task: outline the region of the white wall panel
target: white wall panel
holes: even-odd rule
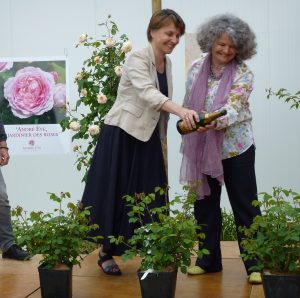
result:
[[[258,54],[248,63],[255,75],[255,88],[250,98],[257,149],[257,157],[256,166],[259,191],[269,191],[274,184],[293,188],[299,192],[300,140],[299,136],[300,120],[300,111],[291,111],[287,105],[275,99],[267,100],[265,89],[285,87],[293,92],[300,89],[298,71],[300,67],[298,52],[300,45],[300,36],[298,32],[300,21],[298,14],[300,10],[300,1],[296,0],[255,0],[251,1],[229,0],[162,0],[162,8],[173,8],[185,19],[188,33],[192,33],[207,18],[218,13],[231,12],[248,22],[257,35]],[[0,29],[1,39],[0,56],[59,56],[67,54],[69,63],[70,100],[73,104],[77,99],[76,87],[72,80],[82,64],[90,52],[82,47],[75,49],[79,34],[85,33],[98,38],[104,32],[97,24],[104,21],[109,13],[117,23],[121,33],[126,33],[132,42],[135,50],[144,47],[147,42],[146,30],[151,13],[151,0],[131,0],[127,1],[111,0],[1,0],[1,12]],[[83,188],[81,181],[82,174],[77,172],[74,165],[75,158],[73,154],[50,156],[13,156],[9,166],[2,168],[5,177],[12,206],[23,205],[27,209],[46,209],[50,206],[46,192],[70,191],[76,199],[80,199]],[[176,117],[172,115],[169,128],[169,177],[172,194],[181,190],[178,180],[181,157],[179,153],[180,137],[175,128]],[[170,56],[173,63],[174,101],[181,103],[184,95],[185,73],[185,41],[183,36],[180,43]],[[229,205],[225,193],[223,205]]]
[[[10,11],[11,13],[10,5],[11,7],[11,1],[9,0],[1,0],[0,8],[1,12],[0,24],[1,36],[1,53],[6,56],[10,54],[12,46],[12,35],[11,20],[11,16]]]
[[[67,54],[69,65],[69,76],[70,88],[69,92],[71,104],[76,102],[78,98],[76,86],[73,82],[76,73],[81,69],[82,63],[89,55],[90,51],[84,47],[75,48],[80,34],[85,33],[91,36],[99,38],[105,33],[104,28],[96,25],[105,21],[109,13],[119,27],[120,33],[126,33],[132,41],[135,49],[143,47],[147,43],[146,30],[151,13],[151,1],[130,0],[126,2],[113,0],[109,1],[101,0],[25,0],[1,0],[1,9],[0,32],[2,39],[0,50],[0,57],[28,57],[61,56]],[[12,207],[19,205],[23,206],[28,210],[33,210],[51,209],[51,203],[48,199],[47,192],[53,192],[70,191],[75,201],[80,199],[84,188],[81,182],[82,174],[77,171],[74,164],[76,158],[73,153],[63,155],[11,156],[10,165],[1,169],[6,181],[9,197]]]
[[[299,73],[300,65],[299,51],[300,43],[300,37],[299,33],[300,23],[298,12],[300,11],[300,1],[289,0],[284,2],[278,1],[274,5],[270,0],[270,8],[269,31],[270,74],[270,86],[275,89],[282,87],[288,88],[292,93],[300,89]],[[300,140],[299,136],[300,122],[300,110],[294,111],[289,110],[288,105],[275,100],[270,103],[270,114],[269,118],[270,132],[269,155],[268,155],[271,165],[269,169],[264,169],[265,176],[269,174],[268,185],[285,185],[300,191],[300,176],[299,172],[300,160]]]

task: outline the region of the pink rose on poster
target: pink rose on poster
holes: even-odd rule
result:
[[[59,83],[55,85],[53,100],[54,98],[54,107],[65,107],[66,105],[66,85],[61,83]]]
[[[0,72],[3,72],[12,68],[13,64],[13,62],[0,62]]]
[[[36,67],[26,67],[16,72],[15,77],[8,78],[4,85],[4,96],[8,101],[14,115],[19,118],[28,118],[35,115],[41,115],[53,108],[54,103],[53,96],[55,83],[53,75]]]

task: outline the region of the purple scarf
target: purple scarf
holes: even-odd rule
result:
[[[195,188],[200,199],[207,195],[210,195],[210,189],[207,180],[207,175],[218,180],[222,184],[223,180],[222,149],[224,134],[224,130],[209,130],[204,133],[194,132],[183,136],[182,145],[181,149],[183,156],[180,173],[180,184],[189,185]],[[204,60],[198,75],[193,84],[190,97],[186,103],[188,107],[197,111],[204,111],[205,102],[208,91],[208,79],[211,67],[211,55],[207,55]],[[212,111],[207,112],[215,111],[223,107],[227,102],[229,93],[231,89],[237,66],[236,61],[232,60],[225,68],[213,103]]]

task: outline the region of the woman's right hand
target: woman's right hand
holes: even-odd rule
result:
[[[184,121],[184,125],[191,130],[196,127],[196,126],[195,122],[199,122],[200,121],[199,117],[198,112],[194,111],[194,110],[183,107],[174,102],[170,100],[168,100],[162,105],[161,110],[164,111],[174,114],[178,116]]]
[[[182,109],[180,112],[180,118],[184,121],[184,125],[191,130],[195,128],[196,128],[196,122],[198,122],[200,121],[199,117],[198,112],[194,111],[194,110],[182,107]]]

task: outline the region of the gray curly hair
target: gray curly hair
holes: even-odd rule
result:
[[[224,33],[228,34],[232,39],[236,47],[237,54],[235,59],[239,62],[250,58],[256,54],[256,47],[255,34],[250,28],[248,24],[237,17],[231,14],[221,14],[213,17],[199,27],[197,31],[197,41],[203,53],[211,52],[214,42]]]

